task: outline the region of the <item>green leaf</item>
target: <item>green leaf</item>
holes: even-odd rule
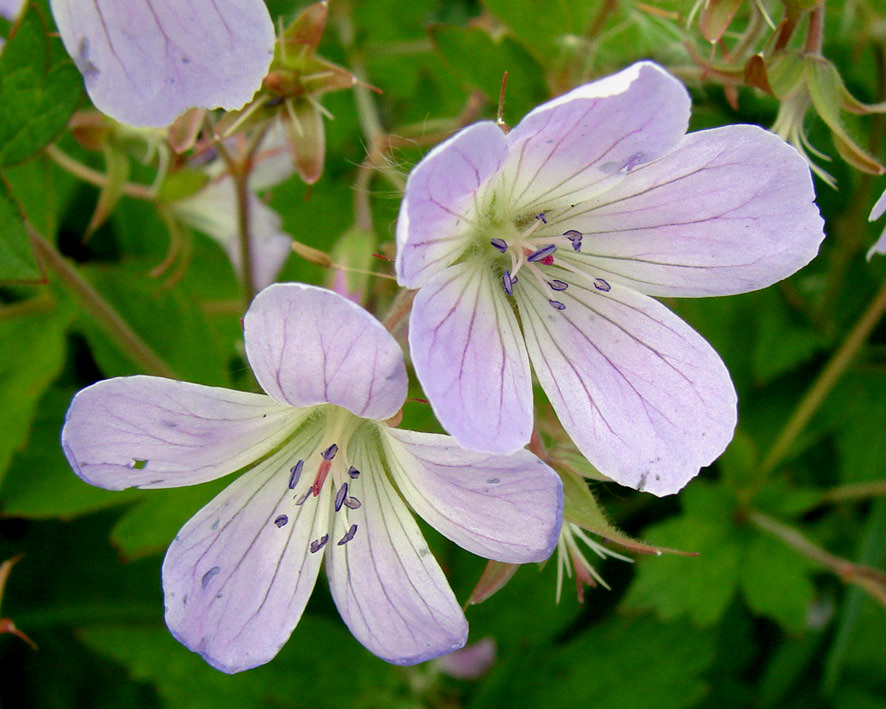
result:
[[[65,353],[65,334],[72,317],[72,311],[68,305],[56,302],[47,294],[36,298],[0,308],[0,367],[0,480],[2,480],[14,451],[20,447],[31,426],[38,400],[46,389],[62,369]]]
[[[810,606],[813,600],[815,589],[809,578],[809,564],[799,555],[771,536],[760,534],[749,547],[741,567],[740,585],[748,605],[757,613],[772,618],[789,632],[797,634],[803,631]]]
[[[46,4],[32,1],[0,56],[0,165],[14,164],[29,158],[48,144],[62,131],[82,98],[83,91],[80,74],[66,53],[59,39],[50,36],[53,29]]]
[[[43,275],[37,262],[23,218],[17,206],[7,192],[5,182],[0,179],[0,281],[38,282],[43,280]]]
[[[0,491],[4,515],[36,519],[43,519],[55,517],[66,518],[125,503],[146,494],[143,490],[130,489],[119,493],[98,488],[84,482],[73,472],[64,455],[59,442],[60,426],[75,391],[68,388],[60,389],[52,388],[40,399],[28,446],[14,456]]]

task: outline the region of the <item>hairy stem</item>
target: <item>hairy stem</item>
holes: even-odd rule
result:
[[[84,181],[99,187],[104,187],[108,181],[105,174],[81,163],[54,145],[48,145],[44,150],[45,154],[58,165],[68,172]],[[149,201],[153,201],[156,197],[154,188],[139,184],[127,182],[122,186],[123,194],[135,198]]]

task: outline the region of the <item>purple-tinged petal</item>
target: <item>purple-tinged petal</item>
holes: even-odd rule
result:
[[[463,449],[449,436],[388,429],[385,438],[391,475],[398,488],[413,510],[442,534],[472,553],[495,560],[516,564],[541,561],[549,557],[557,543],[562,520],[563,495],[561,481],[555,472],[529,451],[521,450],[507,456],[474,452]]]
[[[497,654],[497,649],[495,641],[492,637],[486,637],[439,659],[435,661],[436,668],[444,674],[462,680],[475,680],[487,673],[495,662]]]
[[[415,299],[410,320],[409,344],[416,373],[439,421],[464,447],[496,453],[510,453],[521,448],[529,441],[533,423],[531,377],[528,358],[516,319],[500,281],[492,278],[482,265],[456,264],[439,273],[421,289]]]
[[[246,353],[256,378],[264,390],[278,401],[301,407],[327,403],[339,405],[362,417],[381,420],[393,416],[403,404],[407,390],[407,376],[400,347],[378,320],[353,302],[333,292],[317,287],[291,283],[273,285],[256,295],[244,319]]]
[[[870,261],[874,254],[886,254],[886,229],[885,227],[878,240],[871,246],[866,255],[866,259]],[[886,211],[886,189],[874,205],[869,216],[869,221],[874,221],[880,218]]]
[[[502,170],[497,192],[512,209],[525,214],[544,211],[552,206],[579,202],[617,182],[625,172],[661,156],[673,148],[687,129],[690,109],[690,98],[684,86],[663,69],[649,62],[639,62],[618,73],[582,86],[533,110],[508,134],[509,157]]]
[[[308,414],[279,404],[266,396],[146,376],[132,376],[101,381],[79,392],[72,400],[61,435],[62,446],[74,472],[91,484],[114,491],[130,487],[159,488],[197,484],[227,475],[255,461],[286,439]]]
[[[116,0],[51,0],[51,7],[64,45],[84,76],[87,90],[96,107],[118,121],[137,126],[166,126],[190,107],[238,109],[253,97],[267,71],[273,56],[274,28],[263,0],[191,0],[185,3],[172,0],[140,0],[136,3]]]
[[[874,221],[880,218],[886,211],[886,189],[884,191],[874,205],[868,219],[870,221]]]
[[[641,292],[653,295],[686,297],[736,294],[763,288],[788,276],[807,264],[817,253],[824,234],[808,166],[795,149],[775,135],[752,125],[736,125],[688,134],[671,154],[631,172],[618,186],[563,217],[562,223],[583,233],[582,253],[574,258]]]
[[[661,496],[676,492],[725,449],[732,437],[736,421],[736,395],[728,373],[718,355],[702,337],[661,304],[637,292],[612,283],[608,291],[597,288],[592,281],[578,282],[574,279],[568,290],[560,294],[566,308],[558,313],[549,307],[545,287],[529,278],[519,303],[529,354],[539,380],[563,426],[581,452],[601,473],[624,485]]]
[[[494,122],[475,123],[430,151],[414,169],[409,176],[397,223],[397,249],[396,267],[398,282],[408,288],[419,288],[436,272],[452,263],[465,248],[465,236],[473,227],[470,215],[474,207],[475,193],[502,166],[507,154],[507,144],[504,134]]]
[[[8,20],[12,21],[16,20],[27,0],[0,0],[0,16]]]
[[[404,665],[415,664],[447,653],[464,645],[468,630],[467,621],[442,571],[434,558],[407,508],[389,482],[376,452],[368,452],[366,444],[373,442],[362,439],[349,446],[348,457],[363,473],[358,480],[351,482],[351,492],[363,502],[358,509],[343,510],[334,516],[332,540],[342,540],[355,523],[357,531],[347,543],[328,545],[326,571],[335,603],[344,621],[354,635],[367,649],[388,662]]]
[[[210,235],[227,253],[237,274],[242,274],[242,258],[239,233],[239,213],[234,181],[229,175],[209,183],[197,193],[189,197],[172,203],[172,208],[177,217],[190,226]],[[253,285],[260,289],[272,284],[291,253],[292,238],[282,230],[282,218],[256,196],[249,193],[250,248]]]
[[[323,555],[310,553],[310,544],[329,530],[329,494],[301,506],[294,505],[292,491],[288,488],[289,466],[293,457],[308,457],[310,446],[300,450],[297,443],[288,446],[230,485],[191,519],[181,530],[167,551],[162,570],[167,625],[176,638],[215,667],[231,674],[266,663],[275,656],[297,625],[316,581]]]

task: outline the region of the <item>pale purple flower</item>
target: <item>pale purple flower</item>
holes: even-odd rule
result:
[[[117,0],[51,0],[50,5],[64,45],[83,75],[88,93],[97,108],[118,121],[137,126],[165,126],[191,107],[238,109],[251,100],[266,74],[273,55],[275,38],[273,24],[263,0],[141,0],[137,2]]]
[[[407,377],[399,345],[380,323],[354,303],[328,290],[296,284],[276,284],[257,295],[244,319],[246,353],[265,396],[145,376],[123,377],[100,382],[76,394],[67,415],[61,441],[71,466],[85,481],[108,489],[173,487],[201,483],[243,469],[247,471],[192,518],[175,537],[163,563],[166,621],[174,636],[220,670],[236,673],[273,659],[298,623],[324,558],[333,599],[350,630],[365,647],[387,661],[404,665],[421,662],[463,646],[468,631],[464,614],[406,505],[443,534],[471,552],[513,564],[543,560],[556,546],[562,513],[562,487],[555,473],[527,450],[506,456],[464,451],[448,436],[392,429],[384,421],[398,412],[406,396]]]
[[[622,484],[661,495],[675,492],[726,448],[736,424],[736,394],[724,364],[703,338],[651,296],[694,297],[732,294],[763,288],[791,274],[814,258],[823,234],[808,167],[796,151],[773,134],[746,124],[685,134],[691,105],[687,91],[677,80],[655,64],[642,62],[537,107],[506,135],[492,121],[473,124],[431,151],[410,174],[397,226],[397,272],[400,285],[419,289],[411,314],[409,341],[416,372],[440,422],[464,447],[505,454],[527,444],[534,423],[531,366],[566,431],[583,454],[601,473]]]
[[[886,229],[885,227],[878,240],[871,246],[866,255],[867,260],[870,261],[874,254],[886,254]],[[886,213],[886,189],[874,205],[868,219],[870,221],[876,221]]]

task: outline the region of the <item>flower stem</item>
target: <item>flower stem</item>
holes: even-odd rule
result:
[[[101,328],[115,341],[127,355],[147,373],[168,378],[176,378],[176,374],[130,326],[118,313],[72,265],[59,253],[55,247],[31,226],[27,225],[34,248],[43,263],[57,275]]]
[[[760,465],[760,473],[764,476],[774,470],[780,463],[847,368],[857,352],[864,343],[886,310],[886,286],[883,286],[849,333],[841,346],[824,368],[798,405],[774,442]]]
[[[410,290],[402,289],[398,293],[388,313],[382,321],[382,323],[389,332],[393,332],[405,316],[410,312],[413,301],[417,293],[417,290]]]
[[[84,181],[99,187],[104,187],[108,181],[106,175],[83,164],[67,154],[56,146],[51,144],[44,149],[45,154],[58,165],[68,172]],[[131,197],[144,200],[152,201],[156,198],[155,190],[151,187],[126,181],[122,187],[122,193]]]

